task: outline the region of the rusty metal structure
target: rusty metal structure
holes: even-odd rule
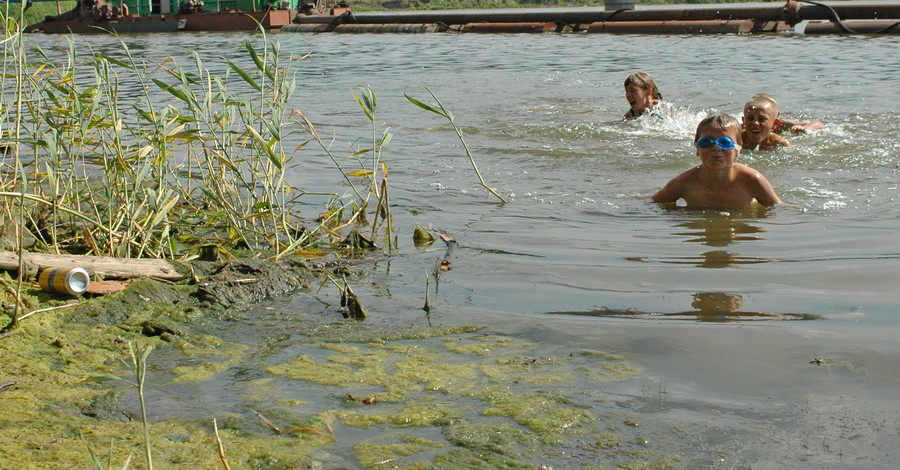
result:
[[[900,3],[888,4],[839,4],[831,5],[810,1],[789,0],[783,5],[761,5],[719,4],[707,7],[679,8],[580,10],[565,9],[491,10],[406,12],[377,12],[355,13],[348,10],[339,15],[297,16],[291,25],[283,27],[281,31],[296,32],[434,32],[487,33],[588,33],[691,34],[754,33],[792,31],[796,25],[805,22],[805,34],[900,34]]]

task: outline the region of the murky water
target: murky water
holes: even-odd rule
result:
[[[357,289],[375,326],[487,324],[487,333],[530,342],[519,354],[562,358],[584,348],[620,354],[643,371],[638,377],[616,382],[577,381],[563,387],[633,443],[642,438],[657,455],[679,454],[682,468],[897,468],[900,453],[894,444],[900,433],[898,310],[900,181],[900,80],[896,72],[899,37],[807,37],[790,34],[738,36],[534,35],[320,35],[275,34],[284,51],[312,55],[296,63],[299,83],[294,102],[345,155],[358,137],[371,135],[371,128],[349,91],[359,85],[370,85],[378,98],[377,124],[395,135],[384,153],[400,249],[382,255],[391,261],[367,267]],[[794,146],[772,152],[744,152],[739,159],[765,174],[786,204],[772,210],[743,213],[667,211],[647,201],[668,179],[698,162],[690,143],[696,123],[711,110],[739,115],[744,101],[759,91],[775,95],[786,118],[822,120],[824,130],[789,137]],[[223,410],[246,414],[249,377],[274,381],[256,408],[299,396],[319,396],[303,413],[328,408],[330,392],[263,372],[302,353],[284,338],[296,316],[337,317],[338,292],[324,288],[316,301],[306,291],[287,301],[263,305],[247,317],[256,320],[223,326],[222,336],[251,346],[254,358],[202,384],[160,387],[161,417]],[[155,61],[184,51],[168,49],[173,42],[215,58],[241,59],[241,33],[126,37],[133,51]],[[626,109],[622,81],[635,70],[649,71],[677,112],[673,118],[620,122]],[[309,147],[294,156],[292,183],[309,191],[341,189],[344,182],[325,155]],[[446,230],[459,242],[436,292],[431,284],[429,316],[423,310],[427,278],[445,246],[416,249],[411,241],[414,224]],[[427,85],[454,114],[486,182],[511,202],[499,205],[481,186],[455,134],[442,120],[411,105],[402,94],[427,99]],[[582,441],[534,459],[564,468],[617,462]],[[355,467],[345,440],[325,465]],[[309,197],[307,215],[314,216],[324,201]],[[116,47],[108,38],[90,38],[93,47]],[[369,438],[364,431],[347,431],[351,443]],[[59,38],[34,38],[46,46]]]

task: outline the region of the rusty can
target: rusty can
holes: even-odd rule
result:
[[[39,276],[39,283],[42,289],[49,292],[73,295],[77,295],[82,293],[87,290],[90,282],[90,277],[85,269],[78,267],[72,268],[52,268],[43,270]]]

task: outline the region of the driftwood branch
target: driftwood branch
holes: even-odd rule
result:
[[[447,249],[440,263],[440,271],[450,271],[450,256],[457,246],[457,242],[449,233],[442,229],[434,229],[434,232],[444,241],[447,246]]]
[[[126,279],[146,277],[169,280],[180,280],[184,276],[175,269],[175,265],[169,261],[157,259],[138,259],[72,255],[60,255],[37,253],[24,253],[24,262],[32,269],[63,268],[82,267],[92,275],[96,275],[105,279]],[[0,269],[12,271],[19,271],[19,258],[17,253],[12,252],[0,251]]]

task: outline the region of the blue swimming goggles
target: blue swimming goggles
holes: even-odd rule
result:
[[[736,144],[734,140],[726,136],[721,136],[715,139],[709,136],[704,136],[699,138],[696,142],[697,147],[702,149],[706,149],[710,148],[714,145],[717,145],[720,149],[725,150],[729,150],[735,147]]]

